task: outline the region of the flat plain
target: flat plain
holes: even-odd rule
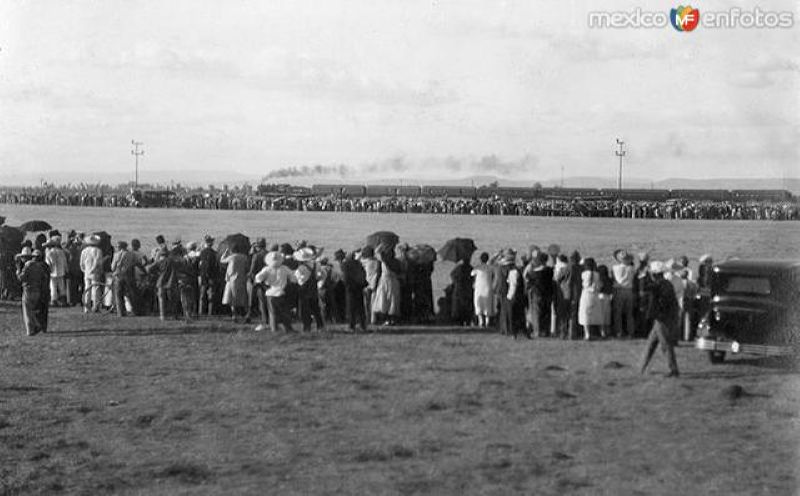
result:
[[[643,340],[582,342],[545,339],[517,341],[487,331],[441,327],[398,327],[353,336],[336,327],[323,334],[254,333],[251,326],[235,326],[222,319],[163,323],[152,317],[117,318],[106,314],[86,315],[75,309],[52,309],[49,334],[24,338],[18,304],[0,304],[0,494],[712,494],[798,494],[800,483],[800,378],[796,364],[738,356],[712,366],[705,355],[684,343],[678,350],[681,378],[665,379],[665,360],[658,354],[647,375],[637,373]],[[305,239],[329,249],[354,247],[373,230],[389,228],[411,243],[426,242],[436,246],[452,236],[472,236],[481,250],[555,242],[609,262],[612,248],[648,249],[661,259],[679,254],[776,258],[796,257],[800,232],[795,223],[664,221],[300,213],[84,209],[2,206],[10,224],[42,217],[61,229],[108,230],[119,240],[136,236],[148,242],[158,233],[189,240],[208,232],[220,235],[238,231],[280,242]],[[437,268],[437,288],[445,281],[448,263]]]

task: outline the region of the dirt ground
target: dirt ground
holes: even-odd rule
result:
[[[76,309],[53,309],[49,334],[24,338],[18,305],[0,305],[0,494],[566,494],[799,494],[800,383],[796,365],[740,357],[712,366],[704,354],[686,345],[678,349],[681,378],[665,379],[666,363],[659,354],[646,376],[637,372],[644,341],[570,342],[546,339],[517,341],[489,332],[435,328],[393,328],[355,336],[337,330],[322,334],[261,333],[220,320],[186,324],[141,317],[120,319],[110,315],[85,315]],[[726,394],[734,384],[744,388],[741,396]]]

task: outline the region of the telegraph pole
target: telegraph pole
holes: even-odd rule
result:
[[[138,142],[134,140],[130,140],[133,147],[131,154],[135,156],[135,188],[138,188],[138,180],[139,176],[138,171],[139,156],[144,155],[144,149],[139,149],[145,144],[142,142]]]
[[[563,190],[564,186],[564,166],[562,163],[561,168],[561,177],[560,186]]]
[[[617,137],[616,142],[619,148],[615,153],[619,158],[618,188],[618,195],[621,199],[622,193],[622,180],[623,158],[627,153],[624,149],[625,142]]]

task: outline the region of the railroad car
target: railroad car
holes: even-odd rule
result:
[[[365,188],[365,193],[367,197],[393,197],[397,196],[406,197],[419,197],[421,192],[421,186],[401,185],[367,185]]]
[[[365,186],[352,184],[348,185],[338,184],[313,184],[311,190],[312,194],[315,196],[343,196],[360,198],[365,196]]]
[[[730,192],[732,200],[737,201],[792,201],[792,194],[786,190],[734,190]]]
[[[441,198],[445,197],[452,198],[475,198],[477,193],[477,188],[473,187],[447,186],[422,186],[421,191],[422,196],[434,198]]]
[[[730,200],[730,192],[726,190],[714,189],[674,189],[670,191],[670,198],[675,199],[697,200],[699,201],[703,200],[724,201]]]

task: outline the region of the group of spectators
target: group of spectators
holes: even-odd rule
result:
[[[510,248],[494,254],[480,253],[476,267],[471,266],[471,256],[458,261],[450,274],[450,282],[435,308],[431,281],[435,257],[425,256],[406,244],[370,246],[348,253],[338,249],[331,257],[304,242],[295,247],[287,243],[268,246],[264,237],[245,247],[228,244],[220,253],[215,248],[215,239],[207,234],[201,243],[174,241],[169,245],[162,235],[156,238],[157,248],[145,254],[138,239],[116,242],[116,250],[111,249],[110,237],[70,232],[64,241],[56,230],[48,237],[41,235],[34,241],[26,241],[15,261],[18,276],[27,261],[40,259],[46,266],[47,282],[36,287],[51,306],[82,305],[86,313],[112,309],[120,315],[157,313],[163,319],[228,313],[234,321],[259,320],[259,330],[289,321],[284,317],[294,314],[308,331],[313,320],[321,330],[326,322],[347,323],[351,329],[366,329],[369,324],[424,323],[436,322],[486,326],[495,324],[505,334],[569,339],[603,337],[632,337],[647,332],[647,279],[652,271],[647,255],[641,253],[637,264],[631,255],[621,250],[614,253],[616,262],[613,266],[597,265],[592,258],[583,259],[576,251],[569,256],[551,248],[546,252],[533,245],[519,256]],[[685,256],[667,262],[665,272],[672,283],[685,317],[681,318],[687,340],[696,318],[695,302],[700,293]],[[3,270],[1,297],[12,297],[11,270]],[[704,257],[701,272],[711,260]]]
[[[21,285],[24,317],[29,336],[46,330],[48,306],[82,306],[85,313],[113,310],[118,316],[158,314],[162,320],[182,318],[188,322],[200,316],[227,315],[235,322],[257,322],[256,330],[284,328],[293,332],[293,318],[299,320],[304,331],[325,329],[326,323],[347,323],[351,330],[366,330],[370,324],[420,323],[434,321],[432,282],[433,261],[414,260],[412,249],[402,263],[389,256],[386,246],[366,247],[350,254],[338,249],[330,259],[320,250],[303,242],[295,247],[287,243],[268,246],[264,237],[244,246],[232,240],[219,252],[212,236],[206,235],[201,243],[175,241],[168,243],[162,235],[156,238],[157,246],[149,253],[142,252],[140,240],[118,241],[112,250],[109,235],[70,232],[63,241],[59,231],[51,231],[49,237],[41,235],[35,240],[25,241],[12,266],[4,268],[0,281],[0,297],[15,298],[13,274]],[[401,282],[404,299],[399,301]]]
[[[180,193],[164,198],[162,206],[170,208],[233,210],[264,210],[342,212],[415,213],[466,215],[497,215],[565,217],[600,217],[666,219],[772,220],[800,220],[800,210],[796,203],[776,201],[753,201],[743,202],[700,200],[620,201],[605,199],[548,199],[526,200],[495,197],[482,199],[456,198],[423,198],[401,197],[377,198],[344,198],[317,196],[259,196],[243,191],[232,191],[201,194]],[[0,192],[0,202],[18,204],[110,207],[134,207],[139,205],[130,195],[123,192],[95,193],[42,190],[26,192]]]
[[[23,316],[28,336],[47,331],[48,307],[82,305],[84,313],[114,310],[118,316],[158,314],[162,320],[227,314],[235,322],[257,322],[255,329],[294,332],[294,321],[299,321],[304,332],[325,330],[327,323],[345,323],[351,332],[366,331],[369,326],[405,323],[496,327],[502,334],[514,337],[575,339],[626,338],[650,334],[643,370],[659,343],[667,353],[671,372],[678,373],[671,347],[682,336],[690,340],[706,296],[710,295],[711,256],[703,256],[695,279],[686,256],[665,262],[651,261],[645,252],[636,258],[622,249],[614,251],[615,262],[610,268],[576,252],[566,256],[554,244],[544,251],[533,245],[520,256],[510,247],[494,254],[480,253],[477,266],[471,266],[472,252],[458,260],[450,273],[450,283],[434,308],[431,279],[435,259],[405,244],[380,243],[347,253],[338,249],[330,261],[323,251],[302,241],[298,246],[272,244],[261,238],[250,245],[227,240],[221,252],[216,251],[214,238],[207,234],[201,243],[167,242],[163,236],[156,237],[157,246],[149,254],[142,251],[139,240],[117,241],[115,250],[110,249],[110,237],[70,232],[64,241],[57,230],[25,242],[15,261],[16,277],[21,284]]]

